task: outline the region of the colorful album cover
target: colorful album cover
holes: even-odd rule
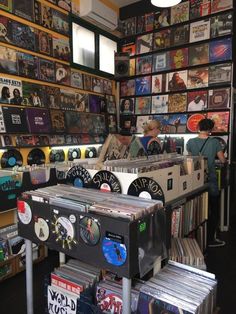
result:
[[[88,104],[89,95],[86,93],[75,93],[75,97],[76,111],[83,112],[89,112],[89,102]]]
[[[212,0],[211,3],[211,12],[212,14],[215,13],[222,11],[223,11],[233,8],[233,0]]]
[[[18,72],[20,76],[24,76],[28,78],[37,79],[39,78],[39,68],[38,70],[39,61],[38,57],[34,56],[29,54],[23,53],[18,52],[17,57],[18,55]]]
[[[168,105],[169,101],[168,100],[169,96],[167,95],[155,95],[157,96],[152,96],[152,102],[151,113],[154,114],[163,113],[167,113],[168,111]]]
[[[116,115],[112,115],[110,114],[108,115],[107,116],[107,120],[108,132],[111,133],[117,133],[117,120]]]
[[[220,111],[222,112],[208,112],[206,117],[213,120],[215,124],[213,129],[212,132],[220,132],[225,133],[223,132],[228,132],[229,120],[229,111],[224,111],[226,112]]]
[[[195,114],[191,114],[188,116],[187,125],[187,130],[192,133],[194,133],[198,132],[198,124],[202,119],[206,118],[206,114],[198,113],[193,113]]]
[[[5,133],[6,131],[6,129],[3,115],[2,106],[0,106],[0,133]],[[3,140],[2,135],[1,138],[2,142],[3,142]],[[3,145],[3,143],[2,144],[3,146],[7,146],[5,145]]]
[[[41,3],[39,1],[35,0],[34,3],[34,22],[39,25],[43,24],[41,22]]]
[[[10,104],[21,105],[23,100],[22,95],[22,81],[8,78],[2,78],[4,77],[0,78],[0,103],[3,104]]]
[[[211,0],[191,0],[190,3],[190,19],[193,19],[208,15],[211,13]]]
[[[223,109],[230,107],[230,88],[225,88],[223,89],[213,89],[209,90],[208,95],[208,108],[209,110],[214,109],[216,110]]]
[[[153,50],[165,49],[170,47],[170,30],[168,29],[164,30],[158,32],[155,32],[153,38]]]
[[[219,84],[230,83],[231,82],[232,72],[232,66],[230,63],[227,63],[223,64],[211,65],[209,68],[209,85],[215,85]]]
[[[88,98],[89,100],[89,112],[94,113],[100,113],[101,111],[101,97],[97,95],[91,94],[90,93]]]
[[[83,89],[83,74],[81,72],[71,69],[71,86],[74,87],[81,89]]]
[[[54,35],[52,39],[53,51],[53,57],[64,61],[68,61],[69,63],[70,57],[70,48],[69,41],[70,40],[58,37],[57,37]]]
[[[11,35],[12,33],[12,21],[8,18],[4,16],[0,16],[0,41],[3,42],[8,43],[12,43]],[[1,5],[0,3],[0,7],[1,9]]]
[[[206,109],[207,108],[208,94],[206,90],[200,90],[196,91],[188,92],[188,100],[187,111],[202,111]]]
[[[155,12],[154,15],[154,29],[159,29],[161,28],[170,26],[170,10],[169,8],[165,8]]]
[[[168,73],[168,76],[166,90],[169,91],[174,91],[183,90],[187,89],[187,70],[182,70],[184,71],[172,72]]]
[[[40,24],[44,27],[49,29],[53,29],[53,9],[50,7],[42,3],[41,2],[39,6],[40,14]]]
[[[202,44],[194,45],[189,47],[189,65],[192,66],[196,65],[205,64],[209,63],[209,45],[208,43],[204,43]]]
[[[51,121],[52,131],[55,132],[64,132],[65,130],[65,119],[64,112],[62,110],[58,110],[52,109],[50,111]]]
[[[121,115],[120,118],[120,133],[123,134],[131,134],[136,132],[136,117],[138,116],[132,115]]]
[[[60,109],[60,89],[56,87],[49,86],[45,86],[44,98],[44,102],[48,108],[53,109]]]
[[[116,114],[117,112],[116,103],[115,96],[111,95],[105,95],[105,97],[107,105],[107,113],[112,114]]]
[[[0,3],[0,9],[2,9],[9,12],[12,12],[12,0],[1,0]]]
[[[23,93],[23,100],[22,105],[26,106],[39,107],[45,107],[44,96],[45,90],[42,85],[26,82],[23,81],[23,89],[22,87]]]
[[[137,97],[135,100],[135,114],[150,114],[151,110],[151,96],[145,97]]]
[[[138,36],[136,40],[136,54],[139,54],[151,52],[152,50],[153,34],[151,33],[146,34],[141,36]]]
[[[184,2],[172,7],[171,8],[171,25],[184,22],[189,20],[189,1],[185,2]]]
[[[69,31],[69,24],[68,17],[67,15],[63,13],[58,11],[59,10],[52,9],[52,16],[53,22],[52,20],[53,25],[53,29],[59,33],[63,34],[68,35]]]
[[[203,68],[193,69],[189,69],[188,72],[188,89],[200,88],[207,87],[208,85],[208,67],[201,67]]]
[[[142,135],[144,130],[144,126],[150,119],[151,121],[153,117],[149,115],[146,115],[142,116],[137,116],[136,123],[136,133],[142,133]]]
[[[165,53],[161,53],[153,54],[153,61],[152,72],[157,72],[164,71],[169,69],[169,52],[163,52]]]
[[[226,38],[224,39],[212,41],[210,42],[209,51],[210,58],[210,62],[214,62],[230,60],[232,59],[232,39],[230,38]]]
[[[145,14],[145,29],[146,33],[148,31],[152,31],[154,27],[154,13],[149,13]]]
[[[76,93],[75,95],[74,91],[66,89],[60,89],[60,105],[61,109],[66,110],[71,110],[75,111],[76,109],[76,98],[75,100]]]
[[[19,47],[30,50],[35,51],[36,49],[36,36],[37,32],[34,28],[24,24],[14,21],[12,21],[11,26],[11,33],[10,37],[11,43]]]
[[[122,21],[122,28],[124,36],[128,36],[135,35],[136,31],[136,17],[132,17],[127,19],[126,19]]]
[[[190,43],[199,41],[206,40],[210,38],[210,19],[204,19],[206,20],[202,20],[190,23],[190,37],[189,41]]]
[[[145,15],[141,15],[143,16],[137,16],[137,21],[136,32],[137,34],[142,33],[146,32],[145,31]]]
[[[134,112],[134,98],[129,98],[125,99],[120,99],[120,114],[133,114]]]
[[[232,34],[233,28],[233,13],[231,12],[229,13],[222,14],[212,17],[211,18],[211,31],[210,29],[211,38],[228,35]]]
[[[112,81],[104,79],[103,82],[103,93],[105,94],[112,95]]]
[[[91,76],[87,74],[83,74],[83,81],[84,89],[90,91],[92,90],[92,78]]]
[[[135,95],[135,81],[134,79],[130,79],[132,80],[122,81],[120,83],[120,96],[122,97],[131,96]]]
[[[141,74],[147,74],[151,73],[152,69],[152,57],[151,55],[147,55],[147,56],[138,57],[136,60],[136,75]]]
[[[158,75],[153,75],[152,78],[152,93],[158,93],[165,92],[165,83],[166,75],[164,74],[156,74]]]
[[[135,85],[136,85],[135,89],[136,95],[141,95],[150,94],[151,90],[151,76],[144,76],[135,79]]]
[[[39,30],[38,31],[37,37],[38,41],[38,51],[41,53],[48,55],[52,55],[52,35],[43,31]]]
[[[28,133],[27,121],[26,118],[25,109],[23,108],[13,107],[9,107],[3,106],[2,108],[4,120],[6,128],[6,132],[9,133]]]
[[[130,59],[129,68],[129,76],[134,76],[135,74],[136,62],[135,64],[136,60],[135,58],[132,59]]]
[[[51,130],[51,126],[49,112],[47,109],[31,108],[26,108],[26,113],[29,131],[32,133],[49,133]]]
[[[72,5],[71,0],[49,0],[49,2],[53,2],[52,3],[57,5],[65,10],[69,12],[71,11],[71,7]]]
[[[178,26],[174,27],[176,28],[171,29],[170,38],[170,42],[171,46],[176,46],[183,45],[187,43],[189,43],[189,25],[182,25]]]
[[[103,93],[103,80],[100,78],[96,77],[92,77],[92,91],[99,93]]]
[[[171,114],[167,116],[169,116],[168,123],[168,133],[172,133],[173,134],[177,133],[181,134],[180,133],[184,134],[186,132],[187,114]]]
[[[90,124],[92,129],[93,130],[89,133],[94,134],[104,134],[106,133],[106,129],[105,116],[101,114],[86,114],[86,116],[91,120]],[[87,130],[87,125],[86,128],[85,126],[86,130]]]
[[[56,83],[66,85],[71,85],[71,70],[70,66],[64,64],[58,63],[56,61],[55,65],[56,77]]]
[[[55,66],[53,61],[51,61],[44,59],[39,58],[39,78],[44,81],[53,82],[55,82]]]
[[[0,47],[0,72],[4,73],[13,74],[18,74],[17,55],[17,54],[16,50],[11,49],[7,47],[1,46]]]
[[[128,44],[127,44],[121,47],[121,52],[124,52],[129,53],[130,56],[134,56],[136,52],[136,48],[135,43],[130,43]]]
[[[173,69],[177,69],[185,67],[189,66],[188,65],[188,48],[183,48],[179,49],[170,51],[170,68]]]
[[[174,94],[170,94],[168,100],[168,111],[169,113],[174,112],[184,112],[186,111],[187,101],[187,93],[178,93]]]
[[[22,0],[12,0],[13,8],[12,12],[16,15],[21,17],[30,21],[34,21],[34,1]]]

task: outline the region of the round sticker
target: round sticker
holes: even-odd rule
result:
[[[80,229],[80,235],[85,244],[90,245],[95,245],[99,242],[100,236],[100,227],[98,221],[91,217],[85,216],[84,217],[80,219],[80,225],[79,223]]]
[[[62,247],[65,248],[66,244],[70,250],[71,248],[71,243],[76,243],[76,241],[74,239],[74,228],[72,224],[69,219],[63,216],[62,216],[58,218],[57,218],[53,224],[55,229],[54,230],[53,232],[56,236],[56,241],[61,241],[62,243]]]
[[[32,212],[30,207],[29,204],[23,201],[19,201],[18,204],[18,216],[20,220],[23,224],[29,224],[32,218]]]
[[[108,263],[116,266],[120,266],[124,264],[126,260],[127,256],[127,250],[125,245],[121,243],[114,241],[106,237],[103,239],[102,246],[103,254],[105,258]]]
[[[200,120],[205,119],[205,115],[201,114],[193,114],[191,115],[190,115],[187,121],[187,129],[191,132],[196,133],[194,132],[198,132],[198,125],[199,121],[202,121]]]
[[[46,221],[42,218],[38,218],[35,222],[34,227],[35,233],[38,238],[42,241],[46,241],[48,239],[49,235],[49,227]]]

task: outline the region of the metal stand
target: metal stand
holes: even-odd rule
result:
[[[131,314],[131,279],[126,279],[128,278],[123,277],[122,282],[122,291],[123,309],[123,314]]]
[[[34,313],[33,306],[33,267],[32,248],[32,241],[25,239],[26,251],[26,287],[27,305],[27,314],[32,314]]]

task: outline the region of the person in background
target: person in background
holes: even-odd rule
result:
[[[202,99],[200,95],[197,95],[188,105],[188,111],[201,111],[205,109],[206,107],[204,100]]]
[[[219,222],[220,213],[219,198],[219,192],[216,173],[215,164],[215,159],[217,156],[221,163],[227,163],[223,152],[222,147],[218,139],[213,137],[210,137],[212,129],[214,128],[214,124],[213,120],[205,118],[198,122],[198,127],[199,133],[198,137],[190,139],[187,143],[187,150],[191,155],[196,156],[201,155],[207,157],[209,191],[209,207],[207,227],[207,241],[208,247],[220,247],[225,245],[224,241],[217,239],[216,234],[218,228]]]
[[[9,87],[5,86],[3,86],[2,89],[1,94],[0,103],[8,103],[10,102],[9,98],[10,100],[10,91]]]
[[[144,136],[140,138],[140,140],[144,148],[148,155],[152,155],[161,153],[161,143],[159,138],[158,137],[161,131],[161,125],[160,121],[156,120],[150,120],[146,122],[143,127]]]

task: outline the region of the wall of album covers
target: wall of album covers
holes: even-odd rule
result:
[[[232,63],[233,6],[233,0],[217,0],[207,1],[195,0],[185,1],[176,6],[159,10],[139,16],[131,17],[122,21],[121,27],[124,35],[121,51],[130,53],[130,76],[120,80],[120,125],[122,133],[142,133],[142,126],[149,119],[157,119],[162,122],[162,134],[189,133],[195,133],[198,121],[207,116],[215,121],[214,133],[222,138],[222,143],[227,142],[229,127],[231,100]]]
[[[70,60],[71,56],[69,34],[70,29],[69,20],[69,13],[72,9],[73,1],[69,0],[60,1],[56,0],[44,1],[26,1],[8,0],[0,3],[0,119],[1,147],[10,148],[40,146],[44,147],[56,145],[91,144],[103,143],[108,132],[116,132],[116,107],[112,81],[84,73],[70,67]]]

